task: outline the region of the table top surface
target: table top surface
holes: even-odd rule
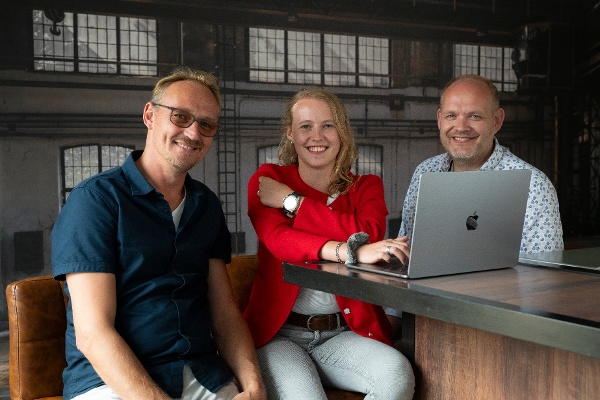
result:
[[[600,357],[600,274],[545,267],[518,265],[513,268],[419,279],[403,279],[378,274],[347,269],[344,264],[328,262],[319,264],[299,265],[284,263],[284,279],[288,282],[373,303],[395,308],[411,313],[426,316],[585,354]]]

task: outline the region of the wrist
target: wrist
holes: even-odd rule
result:
[[[348,240],[346,248],[347,256],[346,264],[353,264],[358,262],[358,259],[356,255],[358,248],[363,245],[368,243],[369,235],[363,232],[359,232],[350,236]]]
[[[303,197],[300,193],[292,192],[283,198],[282,207],[288,217],[293,218],[296,214],[297,210],[298,210],[303,199]]]

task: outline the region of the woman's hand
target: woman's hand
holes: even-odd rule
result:
[[[259,189],[257,193],[262,204],[269,207],[278,208],[282,208],[284,198],[294,191],[290,187],[275,180],[269,177],[261,176],[259,179]]]
[[[408,243],[408,236],[391,239],[387,239],[374,243],[364,245],[359,247],[356,253],[356,257],[360,263],[376,263],[382,261],[390,262],[393,256],[398,257],[403,264],[407,264],[410,254],[410,247]]]

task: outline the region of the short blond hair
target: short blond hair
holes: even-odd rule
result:
[[[157,82],[152,93],[151,103],[160,103],[165,92],[168,87],[175,82],[187,80],[197,82],[207,87],[214,96],[220,110],[222,107],[222,100],[216,77],[210,73],[204,71],[183,66],[180,66],[174,70],[170,75],[164,77]]]

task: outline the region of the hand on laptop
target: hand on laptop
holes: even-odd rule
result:
[[[358,248],[356,255],[359,262],[364,263],[376,263],[381,261],[390,262],[392,257],[396,257],[404,264],[408,263],[408,261],[410,254],[410,246],[408,243],[408,236],[400,237],[399,238],[382,240],[378,242],[364,245]]]

